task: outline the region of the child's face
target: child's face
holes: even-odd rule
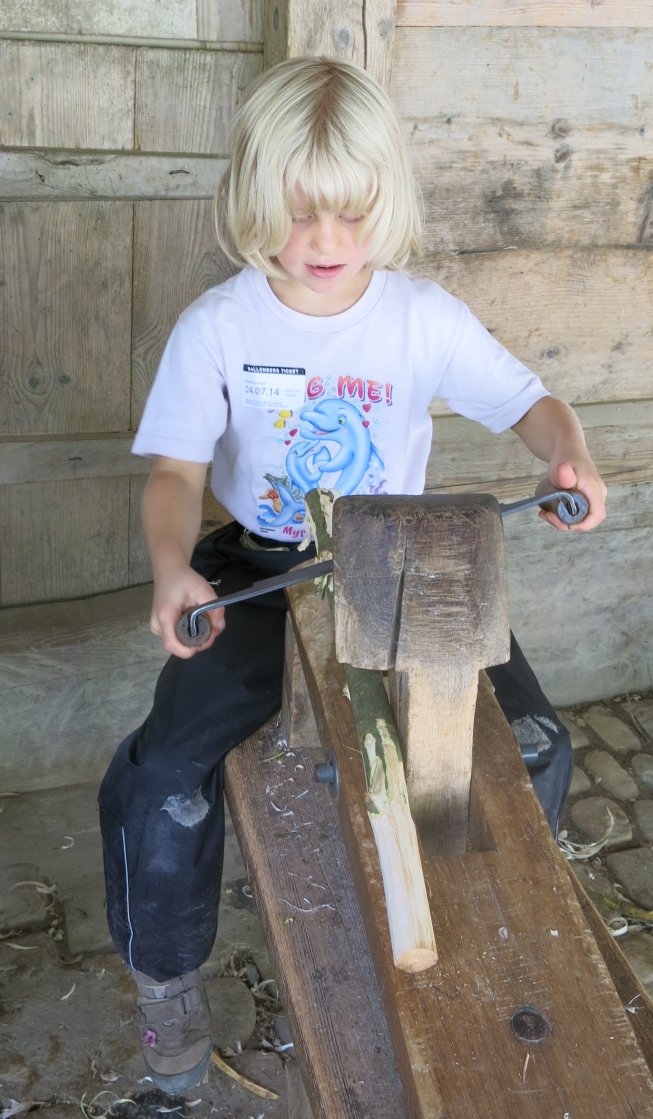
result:
[[[345,212],[336,214],[323,210],[311,212],[302,191],[298,188],[294,191],[291,236],[283,250],[277,254],[276,260],[286,273],[287,280],[270,279],[270,286],[280,300],[292,308],[307,314],[324,315],[336,314],[353,305],[367,288],[371,275],[366,266],[369,242],[359,234],[363,214]]]

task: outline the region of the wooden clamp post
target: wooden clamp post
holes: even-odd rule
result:
[[[354,496],[337,500],[333,512],[336,655],[340,661],[362,668],[389,671],[391,697],[403,749],[410,806],[424,848],[431,853],[460,853],[465,850],[472,762],[473,727],[480,669],[508,660],[510,641],[502,525],[499,505],[491,495],[431,496],[419,498]]]

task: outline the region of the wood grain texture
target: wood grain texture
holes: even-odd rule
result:
[[[365,38],[362,20],[362,6],[359,0],[316,0],[310,6],[301,0],[280,0],[267,6],[265,20],[264,51],[266,68],[288,58],[308,55],[312,56],[325,55],[364,65],[365,55]]]
[[[312,781],[313,750],[298,746],[273,762],[283,743],[273,720],[229,755],[226,765],[226,791],[230,812],[245,862],[300,1064],[314,1119],[400,1119],[407,1114],[356,898],[348,873],[335,804],[325,787]],[[293,814],[280,818],[270,800]]]
[[[263,0],[197,0],[197,16],[198,38],[209,41],[228,42],[244,41],[262,43],[264,20],[263,12],[264,6]]]
[[[653,687],[653,627],[651,623],[651,542],[653,519],[653,484],[649,482],[631,486],[614,486],[608,491],[608,520],[590,534],[546,532],[547,525],[527,513],[504,520],[512,627],[546,694],[555,705],[564,706]]]
[[[648,311],[653,302],[653,274],[650,253],[645,250],[600,250],[516,251],[452,255],[436,254],[417,262],[412,269],[416,275],[430,277],[467,303],[484,325],[511,351],[541,376],[548,389],[572,404],[650,399],[653,380],[653,351]]]
[[[7,200],[124,200],[182,198],[212,198],[219,180],[227,166],[227,160],[217,157],[169,156],[114,153],[85,153],[73,150],[41,151],[15,151],[0,152],[0,195]]]
[[[422,27],[465,26],[535,26],[609,28],[636,27],[653,27],[653,13],[649,0],[602,0],[597,4],[595,0],[534,0],[397,0],[396,22],[398,26]]]
[[[133,147],[135,58],[133,48],[90,44],[4,41],[0,39],[0,145],[63,148],[129,149]]]
[[[218,249],[213,228],[211,202],[187,200],[151,203],[144,202],[135,204],[133,337],[132,424],[137,426],[166,341],[179,314],[207,288],[228,278],[235,270]]]
[[[475,803],[484,816],[483,829],[490,839],[485,850],[456,857],[429,858],[426,867],[440,953],[438,976],[411,977],[392,968],[374,849],[366,834],[362,765],[350,748],[350,715],[335,662],[325,651],[325,642],[314,643],[311,636],[325,627],[322,604],[303,586],[288,591],[299,645],[325,749],[335,749],[340,769],[341,789],[338,805],[341,825],[411,1117],[433,1119],[488,1119],[488,1084],[492,1084],[491,1113],[510,1119],[533,1119],[566,1112],[581,1119],[593,1119],[599,1109],[615,1118],[653,1116],[653,1081],[610,977],[577,903],[564,860],[553,841],[504,718],[484,686],[479,697],[474,773]],[[552,1025],[550,1037],[536,1048],[514,1038],[508,1022],[513,1011],[523,1005],[537,1005]],[[582,1077],[568,1054],[582,1051]],[[622,1072],[617,1082],[612,1073],[616,1062]]]
[[[653,29],[592,31],[551,28],[467,28],[396,29],[391,89],[401,115],[410,120],[447,120],[477,128],[481,122],[505,122],[508,127],[540,122],[550,128],[568,120],[575,131],[611,126],[629,131],[648,126],[652,78],[648,64],[653,49]]]
[[[381,497],[342,497],[333,508],[335,638],[338,660],[363,669],[390,669],[391,698],[404,755],[409,802],[425,850],[451,853],[465,850],[472,762],[472,739],[479,670],[509,659],[509,629],[502,525],[497,503],[492,497],[427,495],[421,498]]]
[[[129,348],[131,309],[132,206],[127,203],[7,203],[0,205],[0,242],[2,254],[0,301],[0,432],[10,434],[51,433],[124,430],[128,425]]]
[[[649,224],[653,201],[650,189],[653,156],[645,129],[603,126],[585,129],[572,119],[550,122],[517,122],[508,117],[488,122],[480,115],[477,119],[406,122],[414,169],[422,191],[425,211],[424,244],[427,253],[446,249],[455,252],[488,250],[507,247],[556,249],[563,246],[612,247],[650,244],[653,233]]]
[[[250,52],[217,52],[197,50],[175,50],[139,49],[137,53],[135,118],[135,149],[143,151],[205,153],[224,156],[227,150],[227,130],[240,95],[262,69],[262,55]]]
[[[149,585],[84,599],[3,609],[0,630],[0,705],[3,722],[3,747],[0,756],[0,788],[4,791],[28,791],[100,779],[119,741],[147,716],[155,680],[166,658],[159,641],[150,633],[148,623],[152,591]]]
[[[3,0],[2,15],[2,30],[71,35],[106,35],[181,39],[198,37],[195,0],[105,0],[101,3],[91,4],[84,0]]]
[[[38,601],[44,602],[93,594],[99,587],[114,589],[127,585],[128,479],[97,478],[70,483],[62,482],[44,482],[37,485],[20,485],[0,488],[0,522],[12,528],[0,536],[0,601],[3,607]]]

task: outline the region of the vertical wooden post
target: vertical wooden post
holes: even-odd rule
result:
[[[498,503],[490,495],[434,496],[420,498],[368,497],[341,498],[335,503],[333,517],[334,577],[337,657],[348,664],[390,672],[390,692],[402,744],[411,812],[427,852],[459,853],[465,850],[472,757],[472,738],[479,670],[509,659],[509,630],[502,525]]]
[[[327,5],[308,4],[305,0],[267,0],[265,11],[264,61],[267,68],[287,58],[324,55],[356,63],[369,71],[385,88],[389,87],[391,71],[394,30],[394,0],[338,0]]]

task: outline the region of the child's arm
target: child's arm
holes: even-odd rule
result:
[[[555,514],[542,511],[539,515],[555,527],[564,531],[590,531],[606,518],[605,499],[607,489],[599,475],[586,446],[583,430],[573,410],[559,399],[549,396],[538,400],[512,428],[533,454],[548,463],[549,480],[559,489],[578,489],[589,500],[589,513],[585,520],[578,525],[570,526],[563,524]]]
[[[201,650],[182,645],[176,637],[175,627],[182,613],[216,597],[215,589],[190,567],[189,562],[201,526],[202,500],[206,476],[206,465],[158,456],[154,463],[143,497],[143,520],[154,576],[154,593],[150,624],[152,632],[160,636],[164,648],[170,653],[186,659]],[[216,609],[206,615],[212,626],[210,638],[200,649],[206,649],[224,628],[224,610]]]

